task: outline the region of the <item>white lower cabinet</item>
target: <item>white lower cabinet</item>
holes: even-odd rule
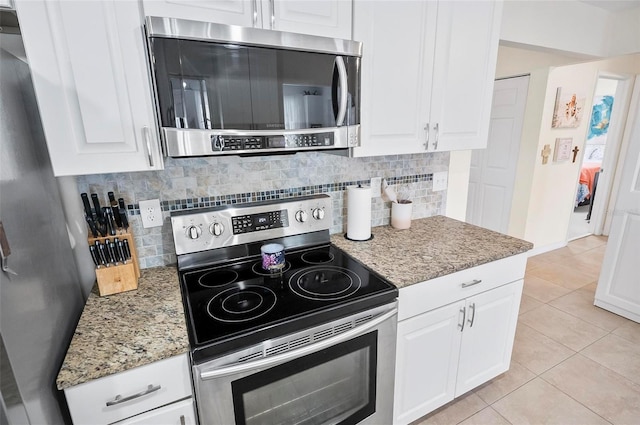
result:
[[[429,281],[400,289],[399,316],[396,359],[396,373],[394,399],[394,424],[408,424],[509,369],[522,290],[526,255],[522,254]],[[425,307],[420,311],[421,303]]]
[[[64,390],[73,424],[110,424],[114,423],[133,424],[166,424],[187,425],[196,423],[193,402],[189,362],[187,354],[183,354],[77,385]]]
[[[185,400],[168,405],[124,420],[116,423],[118,425],[196,425],[195,411],[192,398]]]

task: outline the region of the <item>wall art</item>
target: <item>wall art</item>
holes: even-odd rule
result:
[[[568,161],[571,157],[572,138],[556,138],[553,159],[554,162],[561,162]]]
[[[554,111],[552,122],[552,128],[576,128],[580,126],[584,110],[584,106],[586,101],[585,96],[577,94],[574,92],[565,90],[560,87],[557,88]]]

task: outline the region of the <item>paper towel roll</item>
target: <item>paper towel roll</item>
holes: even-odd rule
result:
[[[347,188],[347,239],[360,241],[367,240],[371,237],[371,187],[351,186]]]

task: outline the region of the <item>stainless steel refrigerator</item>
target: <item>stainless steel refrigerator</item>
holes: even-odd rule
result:
[[[0,274],[0,385],[1,395],[0,424],[61,424],[69,421],[62,394],[55,388],[55,380],[85,301],[82,292],[63,213],[59,190],[51,168],[32,84],[28,65],[17,55],[8,52],[21,50],[20,36],[3,33],[0,38],[0,218],[5,237],[2,246],[2,270]]]

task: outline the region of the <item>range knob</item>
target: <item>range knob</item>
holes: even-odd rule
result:
[[[321,220],[324,218],[325,214],[325,213],[324,209],[318,208],[316,208],[312,210],[312,214],[313,218],[317,220]]]
[[[201,230],[198,226],[192,225],[186,228],[186,236],[191,239],[193,240],[198,239],[201,234]]]
[[[307,214],[306,212],[302,210],[298,210],[295,214],[295,218],[297,222],[303,223],[307,221]]]
[[[224,227],[221,223],[215,222],[216,223],[212,223],[209,228],[210,233],[215,236],[220,236],[224,231]]]

